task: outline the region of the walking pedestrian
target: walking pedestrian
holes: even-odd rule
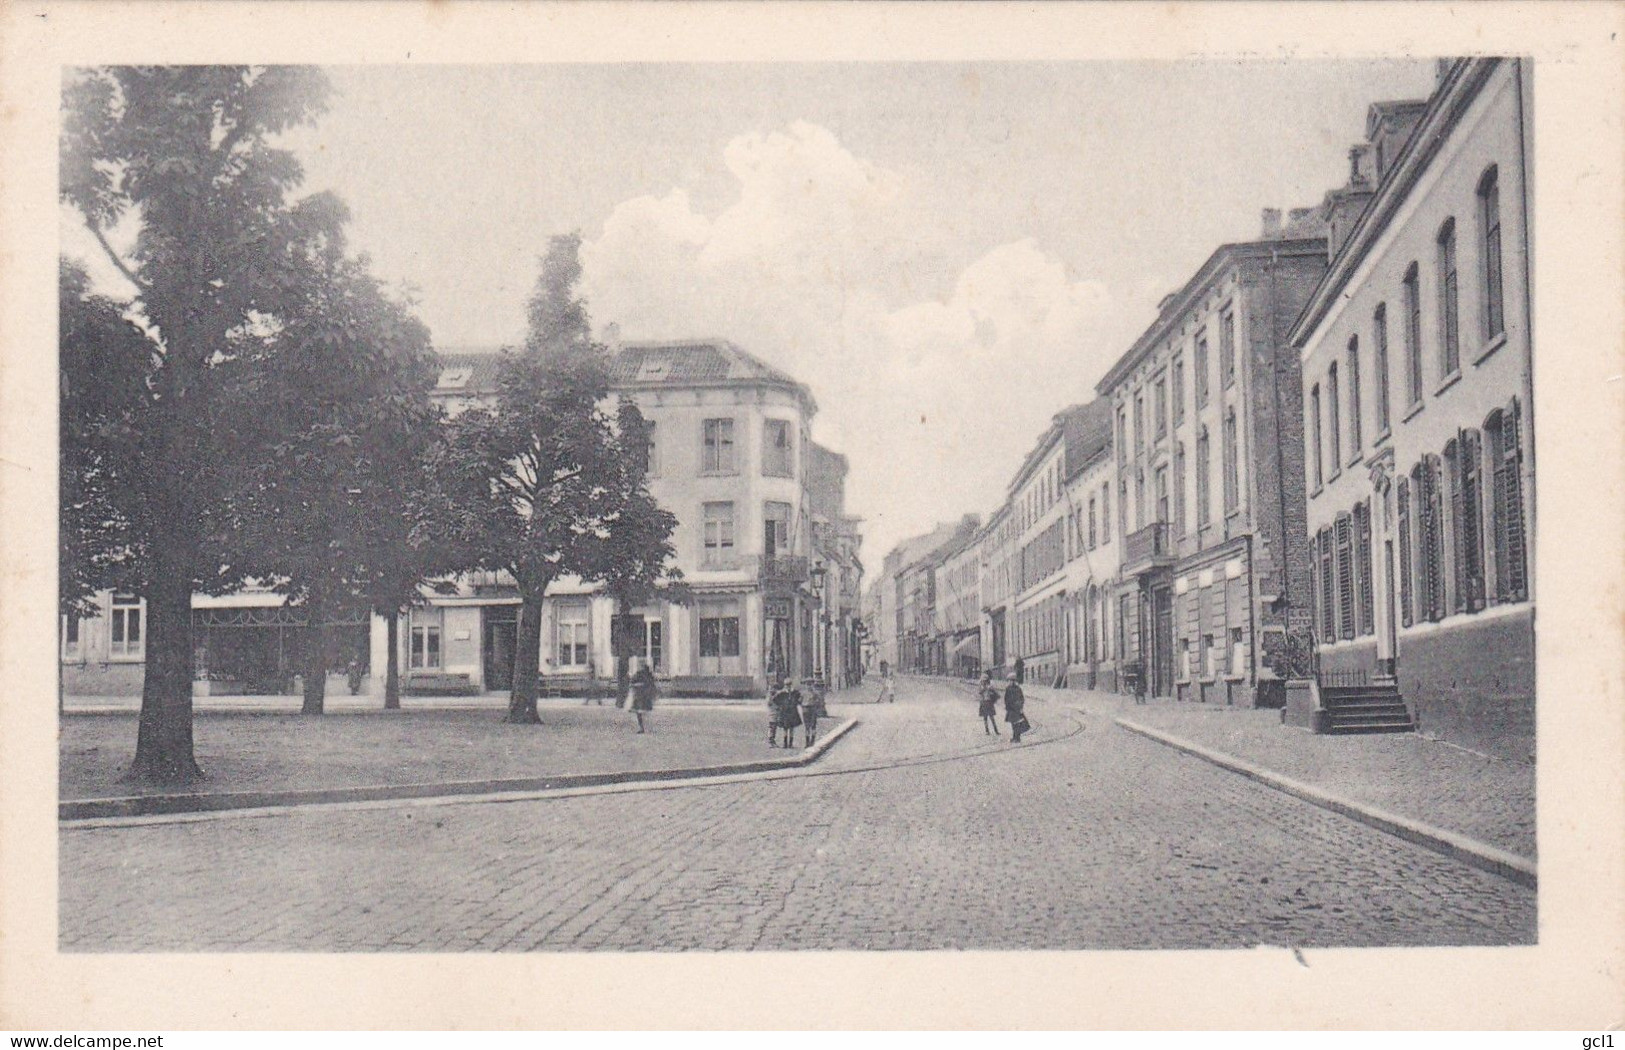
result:
[[[802,718],[804,726],[804,747],[811,748],[816,741],[817,727],[820,720],[828,714],[825,704],[825,691],[822,679],[814,678],[809,684],[809,688],[802,701]]]
[[[996,688],[991,685],[991,674],[985,672],[981,675],[978,687],[979,713],[984,725],[984,733],[990,733],[996,736],[1001,735],[998,730],[997,709],[999,694]]]
[[[891,667],[887,661],[881,661],[881,682],[879,702],[895,702],[895,677]]]
[[[784,732],[784,748],[788,749],[794,747],[794,729],[801,724],[799,694],[791,685],[788,679],[780,677],[777,688],[769,699],[770,715],[769,747],[777,747],[778,730],[782,728]]]
[[[639,733],[652,732],[652,711],[657,694],[657,684],[650,665],[641,658],[635,658],[638,667],[631,680],[631,707],[636,719]]]
[[[1016,744],[1020,742],[1022,735],[1030,730],[1031,726],[1024,714],[1025,697],[1017,678],[1013,672],[1009,677],[1004,693],[1005,720],[1011,727],[1011,743]]]
[[[1025,666],[1024,659],[1018,656],[1014,662],[1014,668],[1013,679],[1018,685],[1024,683],[1025,671]]]
[[[586,670],[586,690],[583,702],[583,707],[595,703],[600,706],[603,702],[596,673],[596,666],[594,661],[589,659]]]

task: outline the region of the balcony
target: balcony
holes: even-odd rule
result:
[[[1124,543],[1123,572],[1129,576],[1160,568],[1172,566],[1176,559],[1173,538],[1167,522],[1156,522],[1128,535]]]
[[[808,581],[810,577],[809,559],[805,556],[786,555],[760,556],[758,563],[758,578],[763,585],[771,584],[794,586]]]

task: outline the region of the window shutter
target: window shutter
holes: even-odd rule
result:
[[[1338,517],[1335,524],[1337,589],[1338,635],[1349,640],[1355,636],[1352,542],[1351,538],[1352,528],[1351,519],[1346,513]]]
[[[1375,633],[1373,591],[1371,513],[1369,501],[1356,506],[1356,565],[1359,617],[1358,632],[1361,636]]]
[[[1324,528],[1319,535],[1321,575],[1321,640],[1330,640],[1336,636],[1335,578],[1333,568],[1333,540],[1331,528]]]
[[[1426,612],[1425,619],[1436,622],[1444,617],[1445,602],[1443,570],[1443,496],[1440,477],[1441,471],[1439,456],[1430,456],[1425,459],[1423,475],[1426,491],[1424,542],[1424,579]]]
[[[1503,427],[1504,465],[1506,492],[1505,501],[1507,580],[1505,591],[1511,600],[1524,600],[1528,595],[1526,552],[1526,538],[1523,515],[1521,467],[1521,425],[1518,402],[1514,400],[1504,414]]]
[[[1403,626],[1410,626],[1413,622],[1413,585],[1410,500],[1409,486],[1406,479],[1402,478],[1397,481],[1396,503],[1397,519],[1401,617]]]
[[[1459,437],[1446,445],[1446,458],[1449,468],[1450,506],[1449,531],[1452,548],[1452,570],[1453,611],[1459,613],[1467,610],[1467,553],[1466,502],[1464,490],[1465,474],[1465,450]]]
[[[1461,520],[1463,536],[1462,545],[1465,557],[1463,574],[1466,587],[1466,606],[1469,611],[1480,611],[1485,605],[1482,511],[1481,454],[1481,440],[1478,430],[1465,430],[1460,438],[1463,511]]]

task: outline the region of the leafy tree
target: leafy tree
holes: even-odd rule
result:
[[[135,468],[119,475],[109,497],[129,523],[136,584],[147,602],[146,670],[133,776],[175,783],[200,776],[193,752],[191,690],[193,671],[191,597],[195,590],[221,592],[241,583],[244,569],[227,555],[232,516],[226,496],[239,484],[240,471],[264,453],[239,435],[239,391],[232,386],[241,355],[255,352],[312,279],[311,251],[338,233],[343,209],[328,194],[292,199],[303,173],[292,153],[273,145],[279,133],[314,119],[324,108],[328,83],[319,71],[298,67],[171,66],[101,68],[75,72],[65,87],[60,196],[78,211],[107,256],[132,287],[130,310],[146,336],[151,360],[135,443]],[[107,232],[127,215],[139,225],[133,250],[127,258],[114,249]]]
[[[458,472],[468,480],[458,502],[465,509],[463,542],[481,567],[507,570],[514,577],[522,598],[508,721],[536,723],[541,615],[546,592],[559,577],[578,573],[585,562],[588,538],[597,530],[605,505],[604,492],[616,485],[613,423],[600,406],[610,393],[605,349],[591,339],[585,304],[574,293],[580,274],[578,234],[552,238],[528,310],[528,334],[523,348],[503,354],[494,404],[467,411],[455,420]]]
[[[274,331],[237,361],[240,418],[263,455],[242,472],[240,485],[228,495],[240,565],[291,598],[305,613],[303,666],[304,714],[322,714],[330,652],[328,624],[335,614],[367,611],[380,601],[398,606],[405,576],[418,578],[423,546],[408,543],[425,505],[425,456],[438,431],[439,412],[427,397],[436,373],[428,331],[403,304],[390,299],[366,271],[366,260],[344,257],[342,239],[330,238],[310,258],[310,278],[290,291],[290,300]]]
[[[134,522],[140,512],[119,498],[132,489],[139,467],[136,455],[148,405],[146,383],[152,367],[151,344],[139,327],[125,315],[125,305],[89,291],[89,277],[79,265],[63,260],[59,267],[60,505],[59,538],[59,605],[65,615],[89,615],[95,610],[89,600],[98,589],[133,590],[139,580],[133,569],[143,555]]]
[[[583,578],[603,583],[621,618],[630,615],[634,607],[657,598],[686,604],[690,596],[681,571],[672,563],[676,553],[670,539],[677,523],[674,515],[660,507],[647,489],[649,426],[634,401],[624,396],[619,400],[611,481],[600,494],[599,527],[584,546]],[[622,651],[615,658],[617,697],[625,698],[628,686],[628,656]]]

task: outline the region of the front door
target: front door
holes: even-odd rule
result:
[[[1154,676],[1154,696],[1171,696],[1173,688],[1173,635],[1172,594],[1169,588],[1160,588],[1153,592],[1154,624],[1153,658]]]
[[[516,640],[517,606],[485,607],[482,612],[482,654],[484,688],[488,691],[511,690]]]
[[[1379,652],[1379,669],[1388,675],[1397,673],[1397,611],[1395,603],[1395,558],[1393,540],[1384,540],[1384,567],[1385,583],[1383,599],[1384,615],[1383,634],[1386,645],[1384,651]]]

